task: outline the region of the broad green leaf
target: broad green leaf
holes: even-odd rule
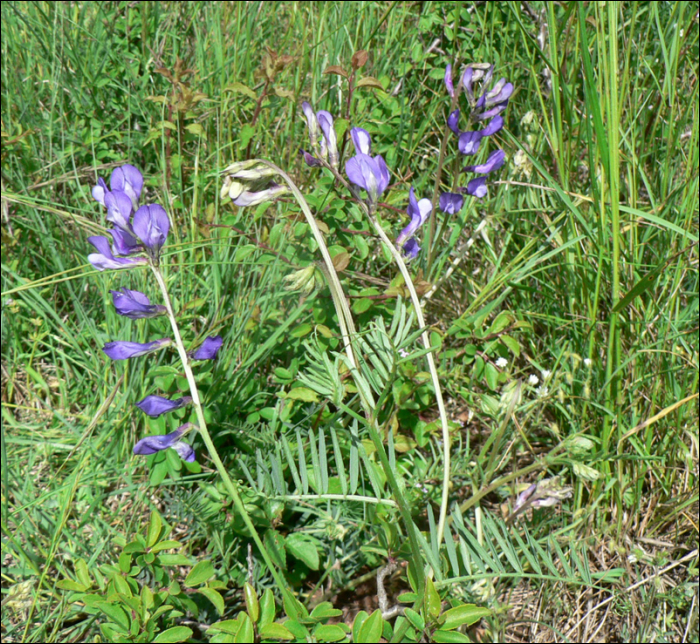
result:
[[[272,622],[261,627],[259,632],[262,640],[278,640],[289,641],[295,639],[295,635],[283,624]]]
[[[425,621],[421,615],[418,612],[411,608],[406,608],[404,612],[405,616],[412,625],[419,631],[423,631],[425,627]]]
[[[338,609],[333,608],[333,605],[329,602],[323,602],[317,605],[313,610],[310,615],[311,618],[318,620],[323,620],[342,615],[343,611]]]
[[[354,642],[365,644],[373,644],[379,642],[379,639],[383,631],[383,620],[381,612],[378,608],[363,623],[359,630],[358,638]]]
[[[238,643],[246,644],[254,642],[254,628],[253,623],[250,618],[246,613],[242,613],[239,618],[241,622],[241,626],[235,637],[235,642]]]
[[[162,632],[153,640],[154,644],[182,642],[187,640],[192,637],[193,632],[190,628],[183,626],[177,626],[168,629]]]
[[[87,566],[86,562],[80,557],[76,562],[75,567],[75,571],[79,582],[85,586],[85,588],[89,588],[92,586],[92,582]]]
[[[210,626],[209,631],[212,632],[220,631],[228,634],[235,635],[240,628],[241,623],[239,619],[230,619],[214,623]]]
[[[88,587],[78,582],[68,579],[59,581],[56,585],[59,589],[71,591],[82,592],[87,591]]]
[[[195,565],[185,579],[184,585],[191,588],[192,587],[202,584],[215,575],[215,571],[211,562],[207,560],[199,562]]]
[[[158,541],[162,527],[162,521],[159,513],[155,510],[151,512],[146,538],[146,544],[148,548],[152,548]]]
[[[352,631],[352,640],[354,643],[359,642],[359,633],[361,628],[368,617],[368,612],[362,610],[357,613],[353,622]]]
[[[318,394],[311,389],[304,387],[297,387],[292,389],[285,393],[284,397],[285,399],[298,400],[304,402],[319,402]]]
[[[424,605],[426,614],[436,619],[439,616],[441,607],[441,602],[439,594],[436,589],[432,580],[428,577],[426,577],[425,586]]]
[[[181,542],[174,540],[168,540],[156,543],[151,549],[151,552],[156,553],[160,552],[160,551],[168,549],[177,548],[181,546]]]
[[[443,616],[444,620],[440,630],[448,631],[465,624],[470,626],[483,617],[490,615],[492,611],[486,608],[479,607],[471,604],[467,604],[452,608],[445,612]]]
[[[273,622],[275,617],[276,610],[274,596],[272,590],[268,588],[265,591],[260,601],[260,613],[258,625],[262,628],[264,626]]]
[[[197,589],[197,593],[198,592],[206,597],[216,608],[219,615],[223,614],[225,606],[224,605],[224,600],[221,594],[216,590],[212,588],[208,587],[204,587]]]
[[[314,538],[298,533],[293,533],[288,535],[285,542],[285,546],[288,553],[308,566],[312,570],[318,570],[320,561],[317,546],[317,542]]]
[[[119,626],[128,631],[130,627],[131,620],[127,614],[121,606],[105,601],[96,604],[97,608],[103,612],[110,620]]]
[[[245,601],[248,613],[253,622],[257,622],[260,614],[260,607],[256,591],[247,581],[244,586],[244,591]]]
[[[314,629],[313,634],[317,641],[326,642],[336,642],[345,639],[346,633],[344,629],[337,624],[329,625],[324,625],[320,624]]]
[[[459,632],[440,630],[435,630],[432,635],[432,641],[439,644],[443,643],[447,644],[454,643],[468,643],[472,641],[465,635]]]

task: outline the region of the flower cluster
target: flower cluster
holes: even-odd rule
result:
[[[502,78],[492,85],[493,66],[475,64],[466,68],[459,85],[464,88],[470,107],[469,121],[475,124],[485,124],[482,129],[459,130],[460,109],[454,110],[447,119],[447,125],[458,137],[458,147],[461,153],[467,156],[476,155],[483,140],[503,129],[504,121],[500,113],[505,110],[513,91],[513,85]],[[356,154],[346,162],[345,169],[349,181],[366,192],[368,209],[372,214],[376,209],[378,197],[388,188],[390,176],[386,163],[381,155],[371,157],[371,141],[369,132],[356,126],[351,132]],[[312,147],[320,156],[321,160],[304,150],[300,150],[307,164],[312,167],[329,166],[337,172],[338,160],[337,141],[331,114],[325,111],[315,112],[308,102],[303,102],[302,109],[306,118]],[[446,214],[453,215],[460,211],[464,203],[464,194],[482,199],[488,192],[486,176],[498,169],[505,163],[505,152],[499,149],[491,153],[484,163],[465,166],[462,171],[483,175],[470,180],[466,186],[454,193],[448,192],[442,193],[439,199],[440,209]],[[415,259],[421,249],[415,237],[418,230],[428,219],[433,211],[430,199],[418,199],[411,186],[407,211],[412,219],[397,237],[396,244],[401,246],[406,258]],[[452,66],[448,64],[445,75],[445,83],[450,97],[455,98],[455,91],[452,75]],[[481,83],[482,93],[477,99],[474,94],[474,84],[477,80]]]
[[[90,237],[89,241],[100,252],[89,255],[88,260],[97,270],[123,269],[150,263],[157,271],[161,249],[167,238],[170,226],[169,218],[163,207],[157,204],[138,206],[144,182],[141,173],[133,166],[128,164],[114,169],[110,179],[110,191],[102,177],[92,191],[93,197],[107,209],[107,220],[115,226],[108,231],[112,238],[112,245],[106,237],[98,236]],[[111,291],[114,308],[118,314],[133,320],[155,317],[168,314],[168,308],[160,304],[153,304],[144,293],[126,288]],[[164,436],[150,436],[139,441],[134,448],[134,453],[144,455],[173,447],[185,461],[195,461],[194,449],[180,438],[195,425],[188,423]],[[170,346],[173,342],[169,337],[143,343],[124,341],[107,342],[102,350],[111,360],[125,360],[156,352]],[[150,394],[135,405],[152,418],[188,405],[193,399],[189,396],[184,396],[173,400]],[[221,336],[206,338],[199,348],[189,354],[190,359],[205,360],[214,359],[222,343]]]
[[[502,78],[491,86],[494,66],[490,66],[484,71],[482,66],[475,65],[467,67],[462,76],[461,82],[471,108],[469,119],[472,124],[486,123],[482,129],[461,131],[459,125],[460,109],[454,110],[447,119],[447,126],[458,136],[458,148],[462,154],[469,156],[477,153],[484,138],[491,136],[503,128],[504,120],[500,115],[506,108],[514,89],[513,84]],[[476,165],[466,165],[462,171],[486,175],[500,168],[505,163],[505,152],[499,149],[492,152],[484,163]],[[469,181],[465,188],[461,188],[460,192],[479,198],[483,197],[487,194],[486,177],[479,177]],[[449,94],[454,97],[454,90],[452,78],[452,68],[449,64],[446,69],[445,82]],[[474,94],[474,82],[481,80],[482,95],[477,99]]]

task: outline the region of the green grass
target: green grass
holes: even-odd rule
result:
[[[155,508],[172,527],[192,563],[210,558],[223,585],[224,617],[203,601],[198,621],[207,625],[241,611],[241,588],[249,578],[259,591],[276,587],[230,507],[201,442],[192,469],[168,458],[149,468],[131,449],[148,429],[173,429],[178,420],[143,420],[132,404],[155,389],[173,394],[184,386],[167,356],[121,364],[107,362],[100,349],[106,340],[151,340],[165,329],[160,319],[138,324],[117,318],[108,291],[126,285],[156,296],[144,273],[97,273],[86,263],[87,237],[104,231],[102,213],[89,194],[97,178],[128,161],[144,172],[149,198],[166,206],[174,226],[165,254],[171,294],[189,341],[219,332],[226,342],[220,360],[200,373],[213,439],[265,539],[300,533],[314,539],[321,564],[317,571],[289,556],[288,581],[304,605],[313,606],[325,591],[338,608],[358,611],[351,594],[374,593],[373,577],[391,553],[405,560],[403,528],[351,395],[341,405],[284,398],[326,351],[340,350],[338,326],[328,288],[304,297],[285,289],[284,276],[320,258],[298,208],[291,200],[241,210],[219,201],[220,171],[235,159],[268,158],[292,174],[327,231],[332,254],[346,250],[352,257],[341,277],[360,331],[373,343],[370,322],[381,315],[388,330],[398,317],[396,270],[367,223],[328,177],[301,164],[296,150],[309,146],[301,100],[340,118],[339,131],[362,125],[393,173],[379,216],[390,237],[404,227],[408,188],[432,195],[449,101],[442,80],[446,63],[490,62],[517,87],[497,140],[509,158],[489,196],[440,221],[430,264],[425,253],[409,267],[416,279],[439,285],[424,308],[454,426],[450,528],[442,546],[434,537],[443,474],[439,423],[423,357],[397,366],[379,412],[391,461],[399,472],[442,597],[499,609],[482,622],[487,640],[557,638],[588,642],[594,635],[628,641],[697,640],[698,454],[698,10],[689,3],[300,3],[81,3],[7,2],[2,9],[2,465],[3,641],[95,641],[101,631],[56,583],[76,577],[76,561],[84,558],[91,573],[119,559],[115,541],[144,531]],[[505,523],[501,510],[518,485],[557,475],[574,493],[558,506]],[[357,87],[348,103],[347,80],[326,68],[349,65],[353,53],[365,48],[371,56],[359,75],[375,77],[387,91]],[[442,172],[443,190],[465,183],[452,139]],[[408,590],[406,571],[394,573],[396,589]],[[391,328],[400,341],[414,329]],[[509,366],[493,368],[499,355]]]

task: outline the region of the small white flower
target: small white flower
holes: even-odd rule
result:
[[[528,379],[528,383],[533,386],[537,385],[539,383],[539,379],[535,374],[531,374]]]
[[[495,363],[498,368],[504,368],[508,365],[508,361],[507,359],[503,357],[499,357],[496,361]]]
[[[538,387],[536,391],[539,397],[545,397],[547,396],[549,392],[548,387],[543,385],[543,386]]]
[[[409,356],[409,353],[404,349],[399,349],[398,353],[401,358],[405,358]]]
[[[551,376],[551,372],[552,371],[544,369],[546,370],[542,370],[541,373],[543,379],[546,380]]]
[[[592,360],[589,358],[585,358],[583,361],[584,365],[589,368],[592,366]]]

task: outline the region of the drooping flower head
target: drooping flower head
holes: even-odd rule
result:
[[[170,338],[165,338],[146,343],[141,343],[126,341],[119,341],[107,342],[102,349],[105,354],[113,360],[124,360],[141,356],[158,351],[170,345],[172,341]]]
[[[208,360],[216,358],[216,356],[223,343],[223,340],[221,336],[210,336],[204,340],[198,349],[190,353],[190,357],[195,360]]]
[[[361,128],[352,128],[351,134],[356,150],[356,155],[348,160],[345,167],[347,176],[351,182],[366,191],[371,213],[376,207],[378,197],[387,189],[390,179],[389,172],[382,155],[370,156],[371,148],[371,140],[367,131]]]
[[[134,258],[130,259],[115,257],[112,252],[108,239],[102,236],[92,236],[87,239],[99,252],[88,255],[88,260],[96,269],[101,271],[111,269],[113,270],[131,268],[137,266],[147,264],[147,258]]]
[[[183,407],[192,402],[191,396],[184,396],[178,399],[171,400],[157,395],[148,395],[135,405],[152,418],[156,418],[163,414]]]
[[[167,435],[151,436],[141,439],[134,447],[134,454],[139,455],[150,455],[171,448],[175,450],[180,456],[184,460],[188,462],[194,462],[195,458],[195,452],[191,445],[180,440],[186,432],[195,427],[194,423],[186,423]]]
[[[157,204],[141,206],[134,215],[132,227],[135,234],[141,241],[146,248],[147,252],[156,262],[161,248],[166,241],[170,226],[169,218],[164,208]]]
[[[445,192],[440,195],[439,202],[440,209],[447,214],[455,214],[460,211],[464,203],[464,199],[461,194]]]
[[[415,259],[420,249],[416,241],[413,237],[419,228],[423,225],[430,215],[432,211],[432,205],[430,200],[426,198],[419,200],[416,198],[414,189],[412,186],[409,193],[409,204],[406,212],[411,216],[411,220],[407,226],[401,231],[396,241],[397,245],[403,245],[404,254]]]
[[[149,298],[144,294],[138,291],[123,288],[118,291],[111,291],[114,306],[118,314],[129,318],[133,320],[147,318],[151,318],[166,314],[167,310],[165,306],[151,304]]]

